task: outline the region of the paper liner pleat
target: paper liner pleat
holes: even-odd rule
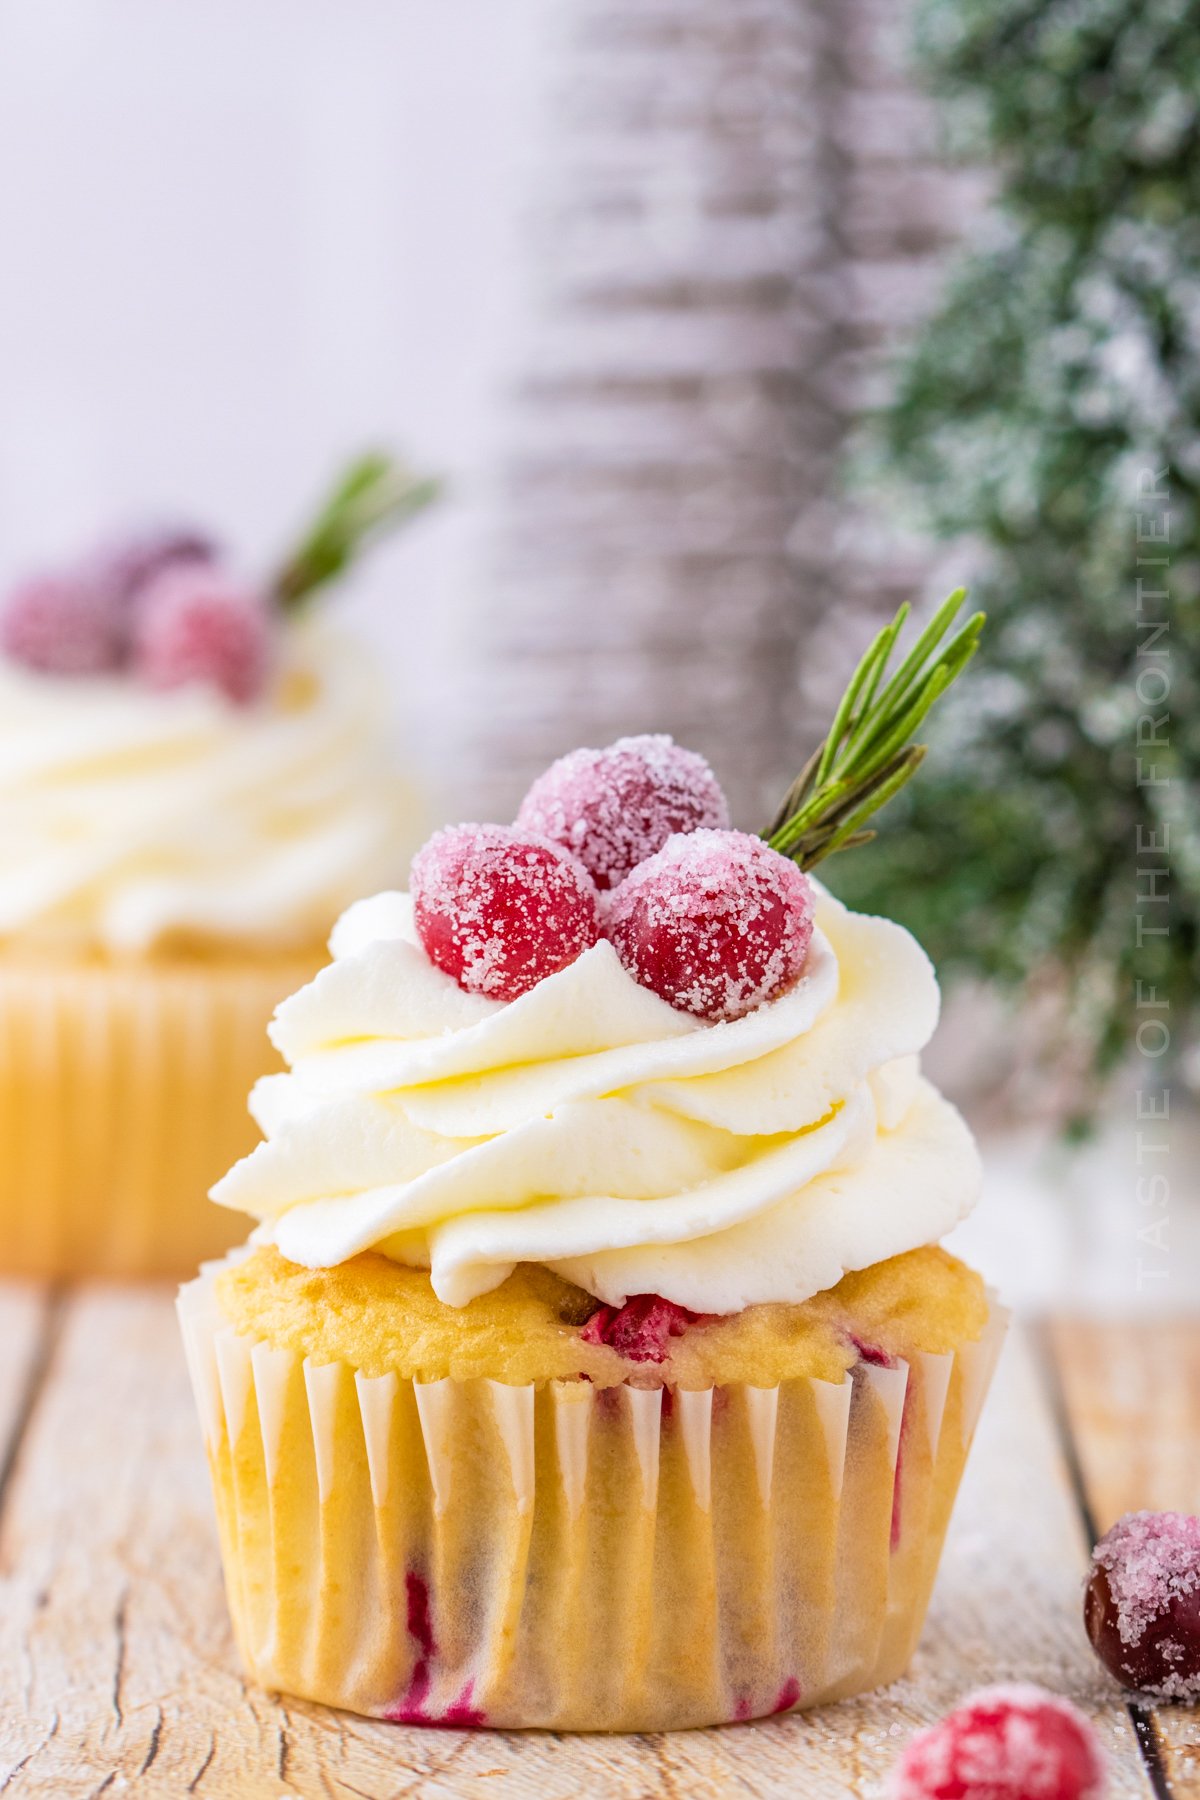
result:
[[[280,1065],[266,1037],[266,1026],[277,1003],[313,976],[321,959],[317,956],[130,962],[33,962],[0,955],[0,1272],[46,1277],[78,1275],[179,1275],[228,1248],[244,1231],[244,1220],[208,1201],[208,1188],[257,1141],[245,1098],[255,1079]]]
[[[840,1384],[797,1378],[767,1389],[739,1385],[696,1391],[552,1381],[539,1388],[483,1380],[419,1382],[324,1364],[240,1336],[220,1318],[210,1269],[179,1296],[183,1335],[212,1470],[229,1597],[240,1650],[262,1685],[402,1722],[647,1730],[756,1717],[865,1690],[901,1673],[917,1640],[964,1460],[1007,1319],[995,1306],[979,1342],[886,1368],[860,1363]]]

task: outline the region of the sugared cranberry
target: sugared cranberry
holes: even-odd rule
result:
[[[611,896],[606,929],[627,971],[673,1006],[711,1021],[736,1019],[779,994],[801,972],[813,930],[814,893],[808,879],[791,861],[769,848],[761,839],[742,833],[706,829],[671,837],[659,852],[639,865]]]
[[[980,1689],[933,1727],[914,1736],[890,1778],[888,1800],[1102,1800],[1107,1788],[1103,1762],[1094,1730],[1076,1707],[1032,1684],[1012,1684]]]
[[[88,558],[87,569],[92,578],[109,587],[120,604],[127,606],[134,602],[153,580],[168,570],[184,565],[212,565],[220,552],[216,543],[200,530],[186,526],[158,528],[99,545]]]
[[[410,884],[417,932],[430,959],[467,991],[503,1001],[513,1000],[570,963],[598,940],[600,932],[596,891],[586,870],[557,844],[515,827],[467,824],[437,832],[413,858]]]
[[[153,580],[138,601],[134,648],[134,671],[151,686],[166,689],[199,682],[215,686],[231,700],[245,705],[261,693],[269,670],[273,643],[273,621],[267,603],[255,593],[202,564],[185,564],[169,568]]]
[[[1122,1685],[1170,1700],[1191,1702],[1200,1699],[1200,1518],[1174,1513],[1139,1512],[1123,1516],[1097,1544],[1085,1596],[1084,1612],[1086,1631],[1099,1660]]]
[[[705,827],[720,828],[729,826],[728,804],[708,763],[699,755],[676,745],[667,734],[624,737],[604,749],[578,749],[557,760],[531,787],[519,809],[517,824],[561,844],[586,865],[600,890],[615,888],[633,868],[660,849],[671,835]]]
[[[609,1345],[629,1361],[661,1363],[668,1358],[668,1339],[682,1334],[686,1327],[699,1321],[701,1316],[657,1295],[638,1295],[630,1298],[618,1309],[603,1305],[588,1319],[581,1332],[582,1339],[588,1343]]]
[[[121,662],[124,639],[122,615],[109,589],[84,573],[68,572],[30,577],[13,588],[0,605],[0,652],[15,662],[44,673],[68,676],[96,675],[118,668]]]

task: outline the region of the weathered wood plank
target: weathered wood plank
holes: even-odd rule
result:
[[[886,1693],[806,1716],[713,1732],[617,1739],[427,1732],[372,1724],[246,1689],[238,1672],[224,1609],[205,1472],[168,1297],[149,1291],[97,1290],[72,1299],[0,1522],[0,1786],[12,1800],[80,1800],[106,1791],[216,1800],[354,1800],[442,1800],[479,1794],[570,1800],[585,1790],[624,1800],[660,1795],[716,1800],[739,1793],[761,1800],[861,1800],[875,1792],[907,1735],[980,1681],[1021,1675],[1069,1693],[1098,1720],[1113,1760],[1120,1800],[1149,1793],[1126,1715],[1093,1665],[1078,1625],[1078,1587],[1084,1548],[1070,1488],[1034,1363],[1020,1337],[1007,1351],[976,1448],[924,1645],[909,1677]]]
[[[18,1445],[14,1442],[34,1397],[30,1390],[37,1382],[52,1323],[52,1303],[45,1289],[39,1284],[0,1281],[0,1490],[11,1473]]]
[[[1175,1510],[1200,1515],[1200,1321],[1181,1317],[1154,1324],[1105,1325],[1092,1321],[1058,1321],[1047,1328],[1046,1340],[1056,1367],[1087,1506],[1095,1531],[1100,1535],[1123,1513],[1140,1509]],[[1175,1800],[1200,1800],[1200,1714],[1196,1708],[1168,1707],[1155,1710],[1154,1730],[1166,1777]]]

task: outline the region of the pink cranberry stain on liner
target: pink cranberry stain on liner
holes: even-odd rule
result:
[[[789,1711],[797,1705],[800,1700],[802,1691],[798,1678],[790,1677],[784,1683],[770,1711],[772,1716]]]
[[[418,1653],[405,1693],[397,1704],[383,1714],[389,1722],[414,1725],[437,1725],[467,1729],[482,1728],[486,1722],[485,1712],[473,1705],[474,1681],[469,1678],[458,1695],[441,1714],[433,1714],[426,1708],[432,1681],[430,1665],[439,1653],[433,1630],[429,1585],[423,1576],[411,1569],[406,1574],[407,1629],[416,1646]]]
[[[894,1475],[891,1523],[890,1528],[890,1548],[893,1553],[898,1547],[901,1535],[901,1496],[903,1451],[905,1436],[910,1428],[911,1416],[912,1386],[910,1381],[905,1393]],[[871,1366],[891,1369],[897,1366],[896,1358],[878,1346],[869,1344],[850,1332],[849,1340],[855,1349],[861,1362]]]

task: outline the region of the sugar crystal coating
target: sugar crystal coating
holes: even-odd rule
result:
[[[417,933],[430,959],[467,991],[503,1001],[511,1001],[574,960],[600,938],[596,890],[586,870],[559,845],[513,826],[466,824],[437,832],[414,857],[410,882]]]
[[[269,672],[274,636],[274,617],[260,595],[197,561],[172,565],[153,579],[139,598],[134,641],[134,670],[149,686],[166,689],[197,683],[214,686],[236,703],[246,704],[259,697]]]
[[[1123,1516],[1097,1544],[1085,1596],[1085,1627],[1098,1658],[1122,1685],[1167,1700],[1190,1702],[1200,1699],[1200,1519],[1179,1513],[1142,1511]]]
[[[670,735],[658,734],[622,738],[603,749],[579,748],[557,760],[530,788],[518,812],[517,824],[562,845],[585,864],[601,891],[616,887],[633,868],[660,849],[672,834],[729,826],[727,802],[708,763],[700,755],[675,744]]]
[[[71,571],[34,576],[13,587],[0,604],[0,653],[14,662],[39,672],[64,676],[86,676],[107,673],[120,667],[124,642],[123,615],[109,587],[84,573]]]
[[[736,1019],[777,996],[802,972],[813,930],[814,893],[805,874],[758,838],[738,832],[703,829],[671,837],[659,852],[639,865],[610,897],[605,928],[629,974],[674,1006],[713,1022]]]
[[[933,1727],[914,1735],[893,1771],[887,1788],[888,1800],[1103,1800],[1108,1788],[1096,1734],[1085,1717],[1067,1701],[1032,1684],[1009,1684],[978,1690]]]

